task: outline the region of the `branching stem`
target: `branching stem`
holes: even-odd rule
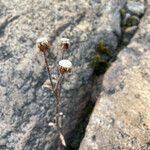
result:
[[[54,92],[54,85],[53,84],[51,75],[48,63],[47,57],[45,52],[43,52],[44,56],[44,58],[47,70],[49,78],[52,88],[53,92]]]
[[[60,74],[56,84],[54,88],[54,85],[52,79],[51,73],[49,67],[47,57],[45,52],[43,52],[45,63],[49,78],[51,86],[52,86],[52,90],[55,98],[57,100],[55,101],[56,107],[56,124],[59,136],[61,132],[62,134],[62,128],[59,124],[59,119],[60,115],[59,117],[60,109],[60,105],[61,97],[60,99],[61,89],[61,84],[63,77],[63,76],[64,75]],[[63,149],[63,147],[61,143],[61,139],[59,139],[60,141],[60,146],[59,146],[61,150]],[[63,57],[63,52],[62,54],[62,59]],[[63,123],[63,120],[62,121]]]
[[[52,90],[56,100],[55,102],[56,104],[56,108],[55,106],[56,110],[56,124],[58,131],[59,129],[58,117],[59,113],[59,99],[57,93],[54,88],[54,84],[53,83],[51,74],[48,63],[47,57],[45,52],[43,52],[45,63],[47,70],[50,82],[51,86],[52,86]]]

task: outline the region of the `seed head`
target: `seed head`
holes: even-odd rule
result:
[[[62,74],[66,73],[71,72],[72,66],[72,64],[69,60],[65,59],[60,61],[59,62],[60,69],[59,70],[61,74]]]
[[[42,38],[37,39],[37,45],[39,49],[39,51],[44,52],[46,52],[50,47],[51,49],[52,45],[47,38],[44,37]]]
[[[69,48],[70,46],[70,40],[66,38],[62,38],[61,41],[61,48],[65,50]]]

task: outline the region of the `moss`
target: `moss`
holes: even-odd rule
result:
[[[110,58],[112,57],[111,50],[108,48],[103,40],[102,40],[97,44],[96,49],[96,54],[92,59],[90,63],[90,66],[93,70],[93,79],[96,79],[98,75],[99,76],[101,74],[105,73],[105,72],[109,66],[110,63],[109,62]]]
[[[102,60],[99,54],[96,54],[93,58],[90,64],[90,67],[94,69],[100,66],[99,65],[99,64]]]
[[[120,24],[123,30],[121,31],[125,30],[123,29],[129,27],[133,26],[138,25],[139,21],[139,18],[138,17],[133,15],[134,16],[130,16],[125,22],[124,20],[126,16],[126,12],[127,13],[125,9],[123,8],[121,9],[120,10],[120,14],[121,20]]]
[[[100,55],[98,55],[98,54],[94,56],[90,64],[90,66],[93,70],[93,76],[95,79],[95,76],[99,76],[101,74],[105,73],[105,72],[107,69],[109,65],[109,61],[106,61],[101,58]]]
[[[126,12],[126,11],[123,7],[121,10],[120,8],[120,13],[121,19],[125,18]]]
[[[139,18],[135,16],[132,16],[128,18],[125,25],[126,27],[130,27],[133,26],[138,25],[139,21]]]
[[[102,40],[97,44],[96,48],[96,52],[100,54],[104,54],[111,55],[111,52],[109,48],[108,48],[103,40]]]

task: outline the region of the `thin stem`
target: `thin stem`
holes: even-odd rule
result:
[[[57,82],[54,89],[56,91],[58,88],[60,82],[63,76],[61,73],[58,78]]]
[[[64,75],[60,75],[54,89],[55,90],[57,102],[56,103],[56,108],[57,118],[56,118],[58,126],[58,130],[60,131],[59,120],[60,106],[60,99],[61,101],[60,96],[60,92],[61,88],[59,91],[59,86],[61,82],[61,80],[63,76]]]
[[[47,57],[45,52],[43,52],[46,66],[49,78],[52,88],[52,89],[54,93],[54,85],[53,84],[51,75],[48,63]]]
[[[64,57],[64,49],[62,49],[62,60]]]
[[[56,105],[58,114],[56,118],[58,125],[58,129],[59,141],[58,146],[59,150],[63,150],[63,147],[62,142],[60,136],[61,132],[62,128],[61,130],[62,127],[61,127],[60,112],[60,104],[61,98],[60,97],[61,89],[60,84],[61,86],[61,80],[63,76],[64,75],[60,74],[57,82],[55,86],[55,90],[57,97],[57,104]]]
[[[59,102],[60,104],[61,98],[61,86],[63,79],[63,74],[61,74],[57,84],[57,88],[56,86],[57,89]],[[62,134],[63,136],[63,113],[62,116],[58,116],[62,118],[60,118],[60,123],[59,134]],[[61,140],[63,139],[60,139],[61,143],[60,145],[60,149],[63,150],[64,149],[64,145],[63,145]],[[64,138],[64,140],[65,140],[65,139]]]
[[[58,131],[59,129],[58,117],[59,113],[59,99],[57,93],[58,92],[55,92],[54,86],[51,75],[48,63],[47,57],[45,52],[43,52],[46,66],[49,78],[52,88],[52,90],[56,99],[55,103],[56,105],[55,109],[56,107],[56,124]]]
[[[47,57],[45,52],[43,52],[46,66],[50,82],[50,85],[51,83],[53,93],[56,100],[55,102],[56,106],[55,109],[56,107],[56,124],[59,136],[61,132],[62,133],[63,118],[62,117],[61,125],[59,125],[59,119],[60,115],[59,117],[60,110],[60,106],[61,96],[60,98],[61,92],[61,83],[63,78],[63,74],[60,74],[57,82],[55,86],[55,88],[52,80],[51,74],[48,63]],[[60,143],[58,144],[61,150],[63,149],[62,142],[61,144],[61,140],[59,137]],[[64,49],[62,52],[62,60],[64,56]]]
[[[57,109],[57,113],[59,116],[60,110],[60,100],[61,102],[60,93],[61,89],[59,88],[61,83],[61,78],[62,80],[63,75],[59,75],[61,76],[59,77],[55,87],[55,89],[57,100],[57,104],[56,105]],[[58,115],[57,118],[59,121],[59,117]],[[59,125],[59,129],[60,131],[60,127]]]

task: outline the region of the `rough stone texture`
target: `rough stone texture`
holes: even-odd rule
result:
[[[140,16],[144,14],[144,10],[145,8],[143,3],[134,1],[128,1],[127,5],[127,9],[132,13],[136,15]]]
[[[150,48],[150,5],[147,5],[147,10],[144,17],[142,19],[140,24],[139,29],[135,35],[132,39],[129,45],[120,52],[117,59],[108,70],[105,75],[103,81],[103,90],[100,95],[90,119],[90,121],[87,127],[85,136],[80,146],[80,150],[117,150],[121,149],[128,150],[150,150]],[[147,3],[150,4],[150,2]]]
[[[58,149],[53,147],[57,136],[52,128],[48,127],[48,123],[53,119],[55,113],[54,110],[54,98],[50,92],[41,88],[47,78],[47,74],[44,65],[43,56],[36,51],[35,40],[41,36],[49,36],[56,47],[49,52],[50,64],[56,63],[59,58],[59,50],[58,43],[60,37],[67,37],[71,39],[72,48],[65,57],[68,57],[73,62],[76,71],[72,74],[65,77],[66,79],[63,85],[62,104],[62,109],[66,117],[64,130],[66,135],[73,129],[77,122],[81,112],[90,97],[91,91],[91,83],[90,78],[93,71],[87,66],[95,51],[95,46],[100,39],[104,39],[113,51],[117,46],[118,42],[118,38],[121,34],[120,29],[120,21],[119,10],[124,4],[126,0],[78,0],[78,2],[73,0],[45,0],[47,1],[39,0],[1,0],[0,3],[0,79],[0,150],[27,150]]]

